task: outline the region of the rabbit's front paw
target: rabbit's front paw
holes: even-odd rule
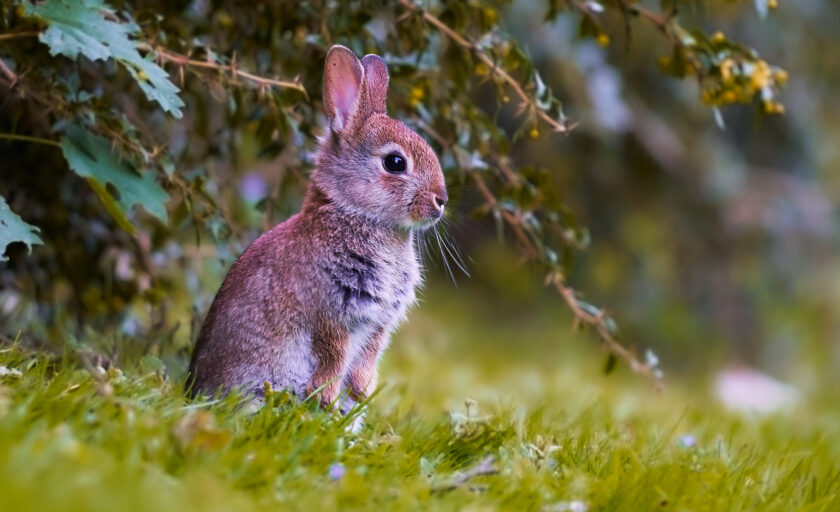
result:
[[[350,397],[359,402],[363,401],[375,390],[377,377],[375,361],[370,364],[360,364],[351,369],[347,379],[348,389]]]
[[[380,352],[387,341],[387,334],[384,329],[379,329],[375,334],[367,343],[350,368],[346,380],[350,397],[357,401],[362,401],[376,389],[377,373],[377,363]]]
[[[318,395],[321,407],[326,410],[334,407],[337,398],[340,392],[341,385],[339,377],[327,378],[320,378],[316,375],[309,384],[306,389],[307,396]]]

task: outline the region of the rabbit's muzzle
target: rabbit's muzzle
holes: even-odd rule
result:
[[[411,202],[409,212],[411,220],[415,227],[422,228],[428,228],[435,224],[444,215],[445,205],[448,200],[448,196],[444,187],[441,188],[435,191],[425,190],[418,193]]]

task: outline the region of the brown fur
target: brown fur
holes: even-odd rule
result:
[[[259,396],[266,381],[276,389],[286,388],[301,397],[322,386],[321,404],[332,403],[344,387],[354,400],[362,400],[376,384],[376,364],[392,333],[415,298],[415,287],[420,283],[420,264],[414,247],[414,231],[430,226],[441,217],[447,194],[438,159],[424,140],[400,122],[387,117],[385,106],[388,78],[384,61],[373,54],[360,60],[347,49],[336,45],[328,53],[325,68],[324,103],[329,123],[301,212],[273,228],[251,244],[229,271],[202,326],[189,369],[193,392],[212,394],[238,388]],[[383,158],[396,151],[407,161],[407,172],[393,175],[383,168]]]
[[[347,386],[351,398],[355,400],[362,400],[370,394],[376,387],[377,371],[377,363],[383,347],[387,342],[386,335],[383,329],[381,329],[369,339],[365,346],[361,349],[361,353],[357,356],[355,365],[351,368],[347,378]]]

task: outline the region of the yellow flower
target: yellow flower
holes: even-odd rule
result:
[[[773,73],[773,77],[775,81],[778,85],[782,86],[786,84],[788,79],[788,73],[784,69],[776,68]]]
[[[755,91],[762,90],[769,82],[772,75],[770,67],[766,61],[759,60],[755,65],[750,77],[750,86]]]
[[[726,38],[725,37],[724,33],[721,31],[717,31],[712,35],[711,39],[713,42],[718,43],[724,42]]]
[[[731,90],[727,90],[722,94],[721,98],[721,102],[724,104],[731,104],[736,102],[737,98],[737,96],[735,92]]]
[[[537,127],[533,127],[529,132],[530,137],[534,139],[538,138],[540,133]]]
[[[599,45],[603,47],[605,47],[609,46],[610,42],[610,38],[607,34],[603,33],[602,33],[597,36],[596,40]]]
[[[725,58],[720,64],[720,71],[722,79],[725,84],[729,84],[732,83],[732,69],[735,65],[735,61],[729,58]]]
[[[771,114],[778,114],[780,115],[785,113],[785,109],[783,105],[779,102],[773,100],[769,100],[764,102],[764,109],[766,113]]]

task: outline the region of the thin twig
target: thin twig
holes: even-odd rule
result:
[[[234,64],[226,65],[191,59],[187,56],[170,51],[160,47],[154,47],[150,44],[141,42],[137,46],[137,50],[154,52],[160,60],[176,63],[181,66],[187,66],[224,71],[254,83],[262,87],[274,86],[275,87],[295,89],[301,92],[308,98],[308,94],[304,87],[297,80],[289,82],[262,77],[237,68]],[[20,38],[40,36],[40,32],[34,31],[22,31],[3,34],[0,34],[0,41]]]
[[[499,210],[502,216],[522,244],[526,252],[526,257],[530,259],[536,259],[538,255],[538,251],[519,223],[517,217],[509,211],[505,210]],[[497,200],[484,181],[483,177],[477,172],[471,170],[470,175],[476,183],[480,192],[491,208],[496,209],[498,204]]]
[[[147,43],[139,43],[137,49],[153,52],[160,60],[174,63],[180,66],[187,66],[204,69],[212,69],[229,73],[234,76],[240,77],[256,84],[261,87],[273,87],[288,88],[300,91],[308,98],[308,94],[305,88],[297,80],[293,81],[285,81],[272,79],[259,76],[245,71],[236,67],[234,63],[226,65],[207,61],[192,59],[185,55],[180,54],[158,47],[154,47]]]
[[[11,81],[10,88],[14,86],[17,83],[18,77],[5,63],[1,58],[0,61],[0,71],[4,75]]]
[[[20,141],[36,143],[57,147],[61,147],[59,142],[51,139],[37,137],[24,135],[7,133],[0,133],[0,139]]]
[[[36,37],[40,35],[40,32],[36,31],[22,31],[20,32],[12,32],[8,33],[0,34],[0,41],[10,40],[19,38]]]
[[[627,5],[627,10],[632,13],[637,14],[651,23],[664,32],[667,30],[669,20],[673,17],[673,13],[663,16],[658,14],[644,7],[637,4]]]
[[[458,45],[470,51],[484,64],[489,68],[491,73],[499,77],[510,86],[523,102],[525,109],[530,109],[540,118],[551,126],[557,133],[568,134],[577,124],[570,125],[559,122],[542,109],[538,108],[534,100],[526,93],[521,84],[497,64],[490,56],[478,49],[476,45],[467,40],[429,12],[423,11],[410,0],[396,0],[404,7],[414,12],[420,11],[424,19]]]
[[[0,75],[0,85],[10,90],[18,89],[18,96],[26,96],[34,100],[47,110],[53,110],[61,100],[57,98],[49,99],[43,95],[30,89],[23,90],[19,85],[22,81],[16,74],[13,79],[7,79]],[[6,74],[4,70],[2,74]]]
[[[587,325],[594,329],[599,338],[609,351],[626,362],[633,371],[645,377],[652,382],[657,391],[664,388],[660,377],[651,366],[641,362],[630,350],[617,341],[610,331],[603,315],[594,315],[584,310],[579,304],[575,291],[567,285],[561,273],[554,271],[548,274],[547,283],[552,284],[561,296],[577,322]],[[499,210],[503,218],[522,244],[528,259],[537,260],[539,253],[521,225],[520,217],[507,210]],[[491,208],[498,209],[498,201],[484,181],[483,177],[477,172],[471,170],[470,175],[476,183],[478,189]],[[511,181],[510,173],[501,173]]]
[[[660,376],[656,375],[653,368],[649,365],[639,361],[633,353],[614,338],[606,325],[603,315],[593,315],[583,310],[578,302],[575,291],[566,285],[562,275],[557,272],[548,275],[548,283],[553,285],[563,298],[575,317],[593,328],[606,346],[608,350],[628,363],[633,371],[649,379],[657,390],[662,391],[664,387]]]

